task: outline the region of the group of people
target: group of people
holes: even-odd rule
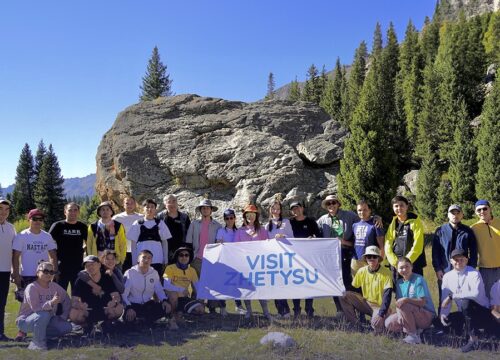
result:
[[[334,195],[328,195],[321,203],[327,213],[316,220],[305,215],[303,202],[293,200],[288,207],[291,215],[288,219],[279,198],[271,202],[265,223],[257,206],[251,203],[243,209],[242,224],[238,228],[236,212],[231,208],[223,211],[224,224],[220,224],[212,215],[219,209],[207,199],[202,200],[194,211],[200,216],[192,221],[187,213],[180,211],[175,194],[169,194],[163,200],[166,209],[158,214],[155,199],[146,199],[142,204],[143,212],[138,214],[136,200],[127,196],[123,202],[124,211],[116,215],[111,202],[103,202],[97,208],[98,220],[88,226],[79,221],[79,205],[69,202],[64,208],[65,219],[52,224],[48,233],[43,230],[45,214],[37,208],[28,212],[29,228],[16,234],[14,227],[7,221],[11,203],[0,198],[0,340],[9,340],[4,333],[4,313],[10,278],[17,285],[16,298],[22,303],[16,321],[19,331],[15,340],[23,340],[28,332],[34,333],[29,349],[45,349],[47,337],[61,336],[81,326],[85,332],[94,332],[97,325],[107,332],[117,323],[153,322],[161,318],[168,318],[170,330],[178,329],[183,313],[204,314],[206,309],[227,316],[226,301],[197,301],[195,285],[201,275],[204,250],[207,244],[291,238],[338,238],[341,248],[341,271],[346,293],[334,298],[338,317],[358,326],[366,321],[365,316],[371,316],[370,324],[374,331],[405,332],[405,343],[416,344],[421,342],[420,332],[433,325],[441,330],[452,329],[457,333],[465,332],[468,341],[461,350],[470,351],[478,348],[478,337],[481,329],[498,333],[500,320],[500,220],[494,218],[488,200],[479,200],[474,206],[479,219],[471,228],[461,223],[463,212],[459,205],[451,205],[448,211],[449,222],[436,230],[432,244],[432,261],[440,294],[439,304],[436,312],[423,271],[426,264],[423,226],[418,216],[409,210],[408,199],[397,195],[391,203],[395,215],[385,232],[382,218],[371,213],[370,205],[362,200],[357,203],[356,212],[342,209],[340,200]],[[274,300],[279,318],[290,318],[292,314],[288,300]],[[250,319],[253,314],[251,301],[236,300],[236,312]],[[305,299],[304,309],[308,317],[314,317],[313,298]],[[293,318],[299,317],[302,311],[300,299],[293,299]],[[259,300],[264,316],[272,320],[267,300]],[[456,302],[458,311],[450,313],[451,301]],[[71,284],[71,298],[66,292]],[[395,307],[390,307],[395,293]]]

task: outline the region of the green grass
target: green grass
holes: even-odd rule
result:
[[[258,315],[251,326],[245,322],[243,317],[233,314],[224,320],[217,314],[188,319],[178,332],[167,331],[165,324],[161,324],[152,330],[142,328],[130,333],[120,334],[112,334],[109,338],[87,340],[83,341],[81,337],[75,336],[52,344],[48,352],[34,353],[26,349],[27,343],[0,343],[0,360],[40,359],[87,359],[91,360],[104,359],[116,360],[135,359],[179,359],[185,357],[189,359],[372,359],[491,359],[500,357],[498,352],[478,351],[471,354],[463,354],[457,348],[459,339],[452,340],[449,346],[440,347],[422,344],[417,346],[402,344],[401,337],[376,336],[369,332],[362,333],[350,330],[344,323],[336,323],[332,319],[336,309],[330,298],[316,299],[314,305],[318,318],[312,322],[302,319],[299,323],[288,320],[276,321],[271,324]],[[281,331],[290,335],[297,341],[297,347],[287,351],[259,345],[259,341],[268,331]],[[17,329],[14,322],[19,306],[11,292],[8,301],[6,315],[6,334],[12,337],[16,335]],[[426,247],[428,265],[424,271],[435,305],[437,305],[437,289],[434,272],[430,263],[430,248]],[[227,301],[229,313],[234,309],[234,301]],[[260,306],[256,303],[252,307],[259,312]],[[270,301],[271,310],[275,313],[274,305]]]

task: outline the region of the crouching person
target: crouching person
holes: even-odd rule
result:
[[[153,258],[152,252],[144,249],[138,254],[138,264],[127,270],[124,276],[125,280],[125,289],[123,295],[123,300],[126,306],[125,311],[124,320],[128,323],[134,322],[137,318],[143,318],[150,325],[157,320],[168,315],[172,311],[164,291],[157,271],[151,265]],[[153,299],[154,294],[159,301]]]
[[[365,251],[362,259],[369,264],[358,270],[352,282],[353,288],[361,288],[362,294],[351,291],[346,291],[345,295],[339,299],[348,322],[357,326],[359,322],[356,312],[371,316],[371,325],[375,332],[379,333],[383,331],[385,318],[389,315],[392,290],[392,276],[388,269],[381,265],[382,258],[378,246],[368,246]]]
[[[385,325],[388,330],[394,332],[403,332],[407,334],[403,341],[410,344],[417,344],[421,343],[420,334],[421,331],[430,327],[435,316],[435,310],[427,284],[424,278],[420,275],[412,272],[412,263],[407,257],[399,257],[397,264],[397,271],[402,278],[398,279],[396,285],[396,313],[389,316],[385,321]]]
[[[124,309],[120,295],[112,279],[101,266],[98,256],[90,255],[84,258],[83,263],[84,270],[89,280],[85,281],[80,275],[75,282],[75,287],[72,291],[72,295],[70,317],[71,321],[84,327],[84,331],[88,333],[92,331],[94,327],[98,322],[103,321],[102,330],[107,331],[114,320],[118,319],[122,314]],[[93,286],[89,285],[91,281]]]
[[[205,314],[204,304],[200,301],[196,300],[196,290],[194,285],[198,280],[197,271],[189,265],[193,259],[193,252],[190,248],[184,247],[180,247],[175,252],[173,256],[175,263],[167,266],[164,275],[164,287],[167,292],[172,309],[173,317],[171,327],[173,329],[177,328],[176,321],[180,320],[183,312],[189,314]]]
[[[47,350],[46,337],[58,337],[71,332],[72,326],[67,320],[70,309],[70,301],[69,297],[64,289],[52,280],[55,274],[53,266],[50,262],[41,262],[37,267],[36,280],[27,286],[24,297],[16,323],[19,329],[26,333],[33,332],[33,338],[27,349],[36,350]]]

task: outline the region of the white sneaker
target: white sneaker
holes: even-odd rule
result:
[[[226,308],[221,308],[220,311],[220,315],[221,313],[222,317],[226,317],[228,316],[228,312],[227,312]]]
[[[37,344],[36,342],[32,341],[31,341],[28,346],[28,349],[31,350],[47,350],[47,346],[43,344]]]
[[[421,342],[420,337],[416,334],[408,334],[403,340],[405,343],[410,344],[420,344]]]
[[[244,308],[240,306],[236,306],[235,309],[236,313],[240,314],[241,315],[245,315],[247,312]]]

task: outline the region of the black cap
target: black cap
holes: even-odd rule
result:
[[[451,252],[450,258],[452,258],[456,256],[461,256],[468,257],[466,252],[464,251],[466,250],[460,249],[456,249]]]

